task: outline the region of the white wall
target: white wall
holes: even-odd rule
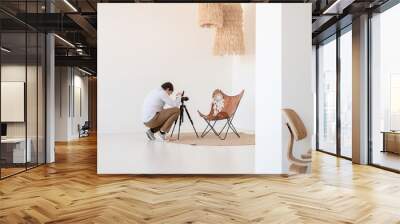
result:
[[[75,138],[79,137],[79,133],[77,128],[78,124],[82,126],[85,122],[86,121],[88,121],[88,78],[87,76],[83,76],[83,73],[82,73],[77,70],[75,70],[74,79],[74,93],[76,95],[72,97],[74,97],[74,105],[73,110],[75,110],[75,112],[72,117],[71,122],[72,129],[71,131],[71,135]],[[80,98],[78,95],[78,91],[80,91]]]
[[[69,131],[68,116],[69,118],[69,85],[70,81],[69,68],[67,67],[56,67],[55,70],[56,75],[55,76],[55,141],[68,141],[69,139],[68,135]]]
[[[55,94],[55,141],[67,141],[78,138],[78,124],[83,125],[84,122],[88,120],[88,78],[81,72],[75,68],[69,67],[56,67]],[[76,101],[76,88],[80,88],[81,92],[81,96],[82,114],[80,114],[78,109],[76,106],[80,103]]]
[[[312,47],[311,42],[311,4],[258,4],[256,8],[256,156],[256,173],[270,173],[286,173],[289,165],[286,154],[289,135],[281,109],[286,108],[294,109],[302,119],[308,131],[308,137],[304,140],[295,143],[295,151],[297,156],[312,148],[311,142],[313,130],[313,104],[311,60]]]
[[[174,84],[177,91],[185,90],[190,99],[187,106],[199,131],[204,127],[204,123],[198,115],[197,110],[208,113],[210,109],[212,91],[217,88],[225,90],[228,94],[231,93],[232,79],[232,57],[220,57],[212,55],[213,30],[200,28],[197,23],[197,4],[99,4],[98,31],[98,117],[98,133],[122,133],[143,132],[145,128],[142,121],[142,105],[144,97],[153,89],[159,87],[164,81],[170,81]],[[187,120],[183,129],[190,130],[189,122]],[[132,29],[115,29],[122,26]],[[118,11],[118,17],[114,13]]]
[[[255,99],[256,105],[256,110],[255,114],[256,120],[256,152],[255,157],[257,172],[261,173],[267,171],[271,171],[274,173],[282,173],[282,153],[281,114],[282,88],[281,84],[282,64],[281,60],[282,56],[282,25],[281,4],[261,4],[256,6],[256,95]]]
[[[256,4],[242,4],[244,23],[244,30],[245,48],[246,46],[245,54],[240,56],[232,56],[232,92],[237,93],[244,89],[245,93],[235,116],[235,125],[240,129],[247,132],[254,132],[255,124],[255,62],[255,44]]]
[[[306,4],[283,4],[283,26],[282,65],[282,108],[289,108],[293,109],[297,112],[304,123],[307,130],[307,137],[301,141],[295,142],[294,149],[294,154],[298,159],[303,154],[312,149],[312,138],[314,127],[313,92],[312,53],[312,38],[311,25],[310,21],[312,20],[311,3]],[[289,139],[289,134],[285,118],[282,123],[283,143],[283,167],[286,168],[290,165],[287,160],[287,143]]]

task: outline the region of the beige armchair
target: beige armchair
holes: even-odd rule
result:
[[[293,151],[294,141],[301,141],[307,137],[307,131],[305,127],[303,122],[299,116],[294,110],[285,108],[286,109],[282,109],[283,113],[287,120],[287,126],[289,130],[290,134],[290,139],[288,145],[287,155],[288,159],[291,164],[289,168],[290,171],[300,173],[305,173],[308,167],[311,163],[311,150],[308,150],[306,154],[301,155],[301,158],[295,158]]]
[[[210,112],[206,115],[198,111],[199,114],[204,120],[207,124],[204,130],[201,135],[201,138],[205,136],[211,131],[219,138],[222,140],[225,140],[227,136],[229,130],[232,130],[235,135],[240,138],[240,136],[233,123],[234,116],[237,110],[244,93],[243,89],[238,95],[232,96],[227,95],[219,89],[215,89],[212,95],[212,100]],[[222,129],[218,132],[214,127],[217,121],[223,121],[225,120],[226,122]],[[220,134],[226,129],[224,137]]]

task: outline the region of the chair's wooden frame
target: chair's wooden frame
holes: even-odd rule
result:
[[[294,156],[293,147],[295,138],[292,129],[291,129],[289,124],[287,122],[287,126],[289,130],[290,134],[290,139],[288,145],[288,150],[287,155],[289,160],[293,163],[300,166],[308,166],[311,161],[311,157],[308,156],[308,154],[303,154],[301,155],[302,159],[299,159]]]
[[[302,140],[307,137],[307,132],[305,128],[304,123],[295,111],[291,109],[286,108],[282,110],[288,121],[286,124],[288,128],[290,134],[290,138],[288,143],[287,152],[287,158],[291,163],[290,170],[296,171],[296,173],[304,173],[307,169],[311,162],[311,149],[306,154],[301,154],[301,159],[294,156],[294,151],[293,147],[294,145],[294,141],[298,141]]]

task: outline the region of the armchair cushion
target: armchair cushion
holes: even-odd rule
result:
[[[232,96],[227,95],[220,90],[221,89],[217,89],[212,93],[212,98],[211,109],[208,115],[205,115],[198,111],[200,116],[210,121],[213,120],[220,120],[227,119],[233,116],[233,115],[236,111],[239,105],[241,99],[244,93],[243,89],[238,95]]]

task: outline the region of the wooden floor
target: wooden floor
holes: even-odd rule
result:
[[[92,137],[67,144],[57,144],[56,163],[40,167],[4,180],[0,181],[0,223],[153,223],[330,223],[400,223],[400,175],[371,167],[353,165],[348,161],[320,153],[314,153],[313,174],[306,176],[281,177],[277,176],[131,176],[127,175],[113,176],[96,176],[96,139]]]
[[[25,167],[23,168],[1,168],[1,175],[2,179],[4,177],[10,176],[17,173],[22,172],[26,170]]]

